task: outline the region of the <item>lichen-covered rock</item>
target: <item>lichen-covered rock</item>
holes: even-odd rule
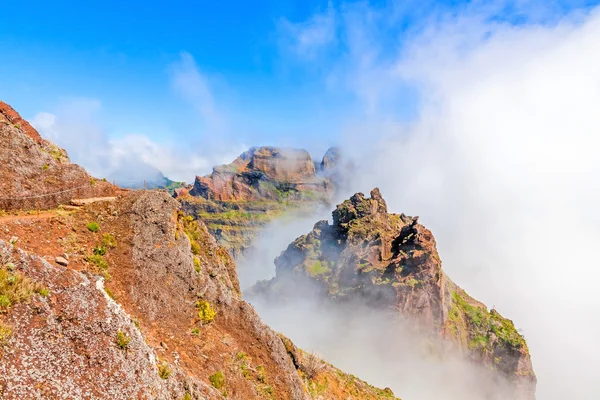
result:
[[[9,326],[12,332],[10,338],[0,349],[0,397],[7,400],[45,398],[114,399],[147,398],[164,399],[181,398],[188,392],[196,399],[221,399],[220,393],[204,383],[187,375],[178,366],[172,366],[169,380],[162,379],[157,368],[159,364],[157,354],[146,342],[144,336],[124,309],[107,295],[104,289],[103,279],[61,267],[52,266],[43,259],[20,251],[13,251],[12,246],[0,240],[0,252],[9,256],[14,274],[22,274],[37,284],[42,285],[46,291],[34,295],[30,302],[13,305],[5,316],[0,318],[2,326]],[[119,335],[126,338],[120,347],[118,341]]]
[[[250,295],[272,296],[272,300],[294,294],[295,290],[307,290],[306,281],[316,283],[314,290],[337,302],[359,302],[379,310],[397,310],[414,321],[424,333],[436,337],[443,336],[455,350],[495,371],[515,388],[515,399],[534,399],[536,379],[525,340],[518,332],[511,321],[471,298],[444,274],[433,234],[418,222],[418,218],[388,213],[387,206],[378,189],[374,189],[369,199],[359,192],[338,206],[333,213],[333,224],[323,221],[318,222],[311,232],[298,238],[275,260],[276,276],[269,282],[260,283],[249,291]]]

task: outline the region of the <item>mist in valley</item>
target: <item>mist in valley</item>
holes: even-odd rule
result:
[[[538,379],[537,399],[595,399],[600,391],[600,351],[592,345],[600,333],[600,300],[595,293],[597,273],[596,248],[600,238],[600,158],[596,157],[600,141],[600,115],[596,110],[600,100],[600,12],[592,9],[552,21],[542,19],[517,27],[488,19],[490,10],[474,8],[463,15],[443,15],[413,37],[397,56],[386,54],[387,63],[380,62],[379,53],[389,51],[377,41],[377,34],[389,21],[376,11],[361,19],[359,6],[340,9],[337,21],[348,34],[348,48],[370,48],[370,58],[351,50],[348,56],[360,69],[340,68],[342,78],[364,84],[356,92],[365,96],[365,113],[349,117],[342,148],[358,167],[342,197],[379,186],[391,212],[420,215],[420,221],[434,233],[446,274],[473,296],[513,321],[527,340]],[[263,318],[306,350],[317,350],[326,360],[376,385],[390,387],[402,398],[481,399],[481,373],[456,358],[441,360],[423,353],[420,338],[411,338],[410,329],[394,315],[355,312],[348,314],[324,307],[307,296],[289,305],[253,302]],[[419,92],[418,118],[408,123],[396,117],[387,100],[391,92],[409,86]],[[263,263],[287,247],[265,236],[256,246],[269,249],[268,257],[239,266],[249,283],[251,273],[242,271],[245,265],[261,269],[260,279],[266,279],[268,269]],[[306,234],[315,220],[276,228],[277,236],[288,238]]]

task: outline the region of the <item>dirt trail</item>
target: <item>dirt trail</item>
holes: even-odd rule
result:
[[[45,211],[33,214],[21,215],[14,215],[0,216],[0,223],[10,222],[16,220],[28,220],[45,219],[50,218],[57,215],[56,210],[51,211]],[[78,199],[74,199],[70,202],[73,206],[62,206],[68,210],[78,210],[82,206],[97,202],[108,201],[114,201],[117,197],[100,197],[98,198]]]
[[[81,206],[97,202],[106,201],[112,201],[116,200],[116,197],[99,197],[95,198],[79,199],[74,199],[69,203],[75,206]]]
[[[10,222],[16,220],[26,220],[45,219],[53,217],[57,215],[55,211],[50,211],[52,212],[40,212],[39,214],[23,215],[10,215],[2,217],[0,217],[0,223]]]

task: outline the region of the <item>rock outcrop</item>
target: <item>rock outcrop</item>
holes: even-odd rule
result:
[[[378,189],[374,189],[369,199],[359,192],[338,206],[333,213],[333,224],[323,221],[318,222],[311,232],[296,239],[275,261],[277,276],[270,281],[258,284],[250,291],[251,295],[268,296],[271,301],[279,301],[306,289],[306,281],[312,283],[323,296],[338,303],[358,302],[373,309],[399,312],[410,319],[424,336],[443,337],[443,351],[455,351],[493,371],[502,379],[506,379],[514,390],[514,399],[534,399],[536,380],[526,342],[511,321],[472,298],[449,279],[444,272],[432,233],[418,222],[418,217],[388,213],[387,206]]]
[[[298,198],[303,195],[314,196],[313,192],[328,193],[328,181],[320,179],[316,176],[314,164],[308,152],[299,149],[266,147],[251,149],[241,155],[231,164],[215,167],[211,175],[204,177],[197,177],[190,194],[194,196],[199,196],[208,200],[229,201],[249,201],[280,200],[287,197]]]
[[[66,203],[77,197],[98,197],[112,195],[114,188],[108,183],[91,177],[83,168],[70,162],[66,151],[48,141],[42,139],[38,132],[14,110],[7,103],[0,102],[0,159],[2,163],[0,170],[0,209],[8,210],[21,209],[52,208],[62,203]]]
[[[323,167],[316,168],[310,154],[304,150],[288,148],[258,147],[246,151],[230,164],[215,167],[210,175],[202,177],[198,176],[190,189],[176,189],[176,197],[181,201],[186,212],[202,219],[221,245],[225,246],[236,259],[240,258],[245,250],[250,247],[260,227],[286,211],[314,209],[315,205],[329,205],[332,200],[337,178],[342,174],[335,168],[339,155],[339,150],[330,148],[322,162]]]
[[[31,138],[36,143],[40,145],[46,144],[45,142],[35,128],[29,124],[29,122],[21,118],[21,116],[8,104],[0,100],[0,118],[6,122],[20,129],[25,134]]]

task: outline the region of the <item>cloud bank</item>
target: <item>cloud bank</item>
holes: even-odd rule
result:
[[[103,114],[100,100],[85,98],[69,98],[61,101],[52,112],[39,112],[31,122],[44,137],[54,142],[68,151],[73,162],[80,164],[95,176],[115,179],[118,184],[140,186],[144,180],[154,180],[162,174],[173,180],[192,182],[195,176],[209,173],[213,166],[230,162],[246,149],[245,144],[225,139],[226,127],[223,115],[220,111],[212,94],[208,79],[198,68],[191,54],[183,52],[179,60],[169,67],[169,78],[173,90],[192,106],[198,117],[198,125],[195,130],[190,127],[190,132],[198,131],[205,139],[196,147],[199,138],[187,137],[185,142],[168,139],[161,141],[153,140],[154,132],[133,132],[113,137],[102,122],[107,117]]]
[[[495,15],[501,7],[468,6],[461,13],[440,13],[427,18],[420,29],[405,32],[398,28],[402,13],[394,13],[394,7],[375,8],[364,4],[342,5],[336,9],[342,56],[331,62],[329,74],[324,77],[332,90],[351,90],[362,105],[361,112],[348,117],[344,146],[362,170],[355,178],[353,190],[367,191],[379,185],[391,211],[421,216],[420,220],[435,233],[444,267],[451,278],[474,296],[513,320],[527,338],[538,379],[538,399],[594,399],[600,391],[600,349],[593,345],[600,332],[600,299],[594,290],[599,276],[597,249],[600,238],[600,157],[596,156],[600,143],[600,74],[600,10],[584,9],[559,17],[525,1],[522,9],[516,3],[512,14]],[[404,90],[416,104],[416,118],[406,124],[397,105]],[[306,336],[298,337],[284,330],[300,343],[318,350],[327,358],[336,355]],[[356,369],[356,360],[349,355],[335,360],[338,367]],[[394,43],[383,32],[400,32]],[[521,14],[522,20],[517,24],[513,19]],[[279,323],[267,315],[267,322]]]

